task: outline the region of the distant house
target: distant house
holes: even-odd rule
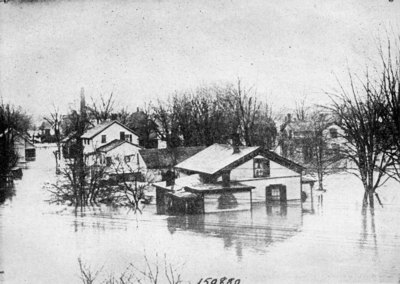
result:
[[[49,143],[56,142],[55,133],[54,129],[48,121],[44,120],[38,129],[39,129],[37,136],[40,137],[40,141],[43,143]]]
[[[290,115],[288,115],[285,121],[280,128],[279,142],[280,148],[279,152],[283,156],[292,158],[307,164],[312,159],[313,151],[310,143],[314,136],[313,122],[308,120],[306,121],[292,120]],[[326,128],[323,132],[322,135],[327,145],[327,149],[332,153],[338,153],[341,147],[343,147],[346,142],[344,138],[344,132],[337,123],[333,120],[329,123],[327,123]]]
[[[215,212],[223,210],[229,210],[250,209],[253,202],[277,201],[282,202],[301,200],[301,183],[304,167],[298,164],[260,147],[235,146],[219,144],[214,144],[176,165],[175,168],[189,176],[176,179],[170,186],[166,182],[155,183],[156,191],[157,212],[161,214],[170,213],[200,213]]]
[[[78,149],[78,140],[77,133],[75,132],[71,132],[70,134],[65,137],[61,140],[62,150],[63,157],[66,159],[73,158],[76,153],[77,153]]]
[[[153,182],[161,181],[166,179],[167,172],[179,163],[187,159],[201,151],[205,149],[205,146],[197,146],[193,147],[179,147],[175,148],[155,149],[143,149],[139,150],[140,155],[144,161],[144,165],[148,174],[153,177]]]
[[[83,150],[84,154],[95,152],[99,148],[115,140],[119,140],[126,141],[138,145],[138,136],[134,132],[124,125],[117,121],[108,121],[97,125],[94,127],[86,131],[81,137],[84,148]]]

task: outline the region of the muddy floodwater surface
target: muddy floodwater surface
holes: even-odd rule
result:
[[[362,183],[350,174],[336,174],[328,177],[326,181],[327,190],[322,201],[315,195],[311,203],[310,194],[305,203],[271,204],[255,204],[251,210],[190,216],[169,216],[155,215],[155,205],[148,205],[141,214],[137,215],[125,208],[96,207],[77,212],[71,207],[47,203],[49,192],[43,186],[45,182],[53,182],[55,178],[54,161],[52,149],[39,148],[37,152],[37,159],[29,164],[21,180],[15,181],[15,195],[6,199],[0,206],[0,281],[7,283],[80,283],[78,257],[94,270],[101,270],[98,283],[108,275],[123,273],[130,263],[138,267],[144,266],[144,255],[152,263],[163,262],[165,258],[179,270],[185,282],[196,283],[208,277],[219,278],[223,277],[240,279],[241,283],[318,283],[322,282],[343,283],[355,283],[400,282],[400,185],[390,181],[378,191],[384,207],[378,207],[373,211],[362,212]]]

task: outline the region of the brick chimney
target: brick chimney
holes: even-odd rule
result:
[[[227,172],[223,172],[222,175],[222,182],[224,187],[229,187],[230,183],[230,171],[225,171]]]
[[[232,142],[233,150],[233,154],[236,154],[240,152],[240,147],[239,149],[240,143],[240,138],[238,133],[234,133],[232,136]]]

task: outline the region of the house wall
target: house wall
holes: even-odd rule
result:
[[[18,156],[18,161],[17,165],[19,166],[23,166],[26,162],[25,151],[25,141],[22,137],[18,136],[15,136],[14,144],[14,148]]]
[[[301,175],[294,171],[272,161],[270,161],[270,177],[266,178],[254,178],[253,165],[253,159],[245,163],[232,170],[230,175],[231,181],[239,181],[248,185],[257,187],[253,191],[253,201],[265,201],[265,187],[272,184],[283,184],[286,186],[287,196],[287,200],[301,200]]]
[[[125,143],[120,146],[114,149],[113,149],[106,153],[101,153],[98,155],[92,155],[88,156],[86,163],[90,166],[94,165],[95,163],[100,164],[103,166],[106,166],[106,157],[111,157],[113,161],[114,165],[121,165],[119,171],[124,172],[134,171],[138,170],[137,160],[139,156],[139,169],[144,173],[147,171],[146,166],[142,157],[138,153],[139,148],[129,143]],[[106,170],[110,173],[114,173],[116,172],[114,167],[110,167]],[[126,163],[124,159],[125,156],[131,156],[130,162]],[[100,156],[102,157],[100,160]]]
[[[131,143],[136,144],[138,144],[138,137],[137,135],[116,123],[115,123],[110,126],[89,140],[89,145],[85,144],[84,145],[84,154],[88,153],[93,152],[98,148],[114,140],[119,139],[120,139],[120,132],[124,132],[126,134],[132,134],[132,139]],[[101,141],[102,135],[106,135],[106,143],[102,143]]]
[[[252,190],[253,196],[253,202],[266,202],[266,187],[273,184],[282,184],[286,186],[287,201],[300,200],[301,198],[301,180],[300,176],[293,176],[291,177],[272,178],[266,179],[262,179],[264,178],[250,180],[242,181],[242,183],[256,187]]]
[[[226,207],[221,208],[221,201],[220,203],[219,199],[221,196],[221,194],[206,194],[204,197],[204,212],[206,213],[217,212],[233,210],[248,210],[251,208],[250,199],[250,193],[248,192],[237,192],[239,193],[235,193],[229,194],[237,201],[237,205],[236,206],[234,205]]]

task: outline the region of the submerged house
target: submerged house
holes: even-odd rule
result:
[[[175,166],[177,170],[187,175],[168,184],[164,182],[154,184],[156,189],[157,212],[161,214],[172,213],[204,213],[230,210],[251,209],[252,203],[257,202],[275,201],[284,202],[295,200],[301,200],[301,184],[304,167],[277,154],[259,147],[235,146],[220,144],[214,144]]]

